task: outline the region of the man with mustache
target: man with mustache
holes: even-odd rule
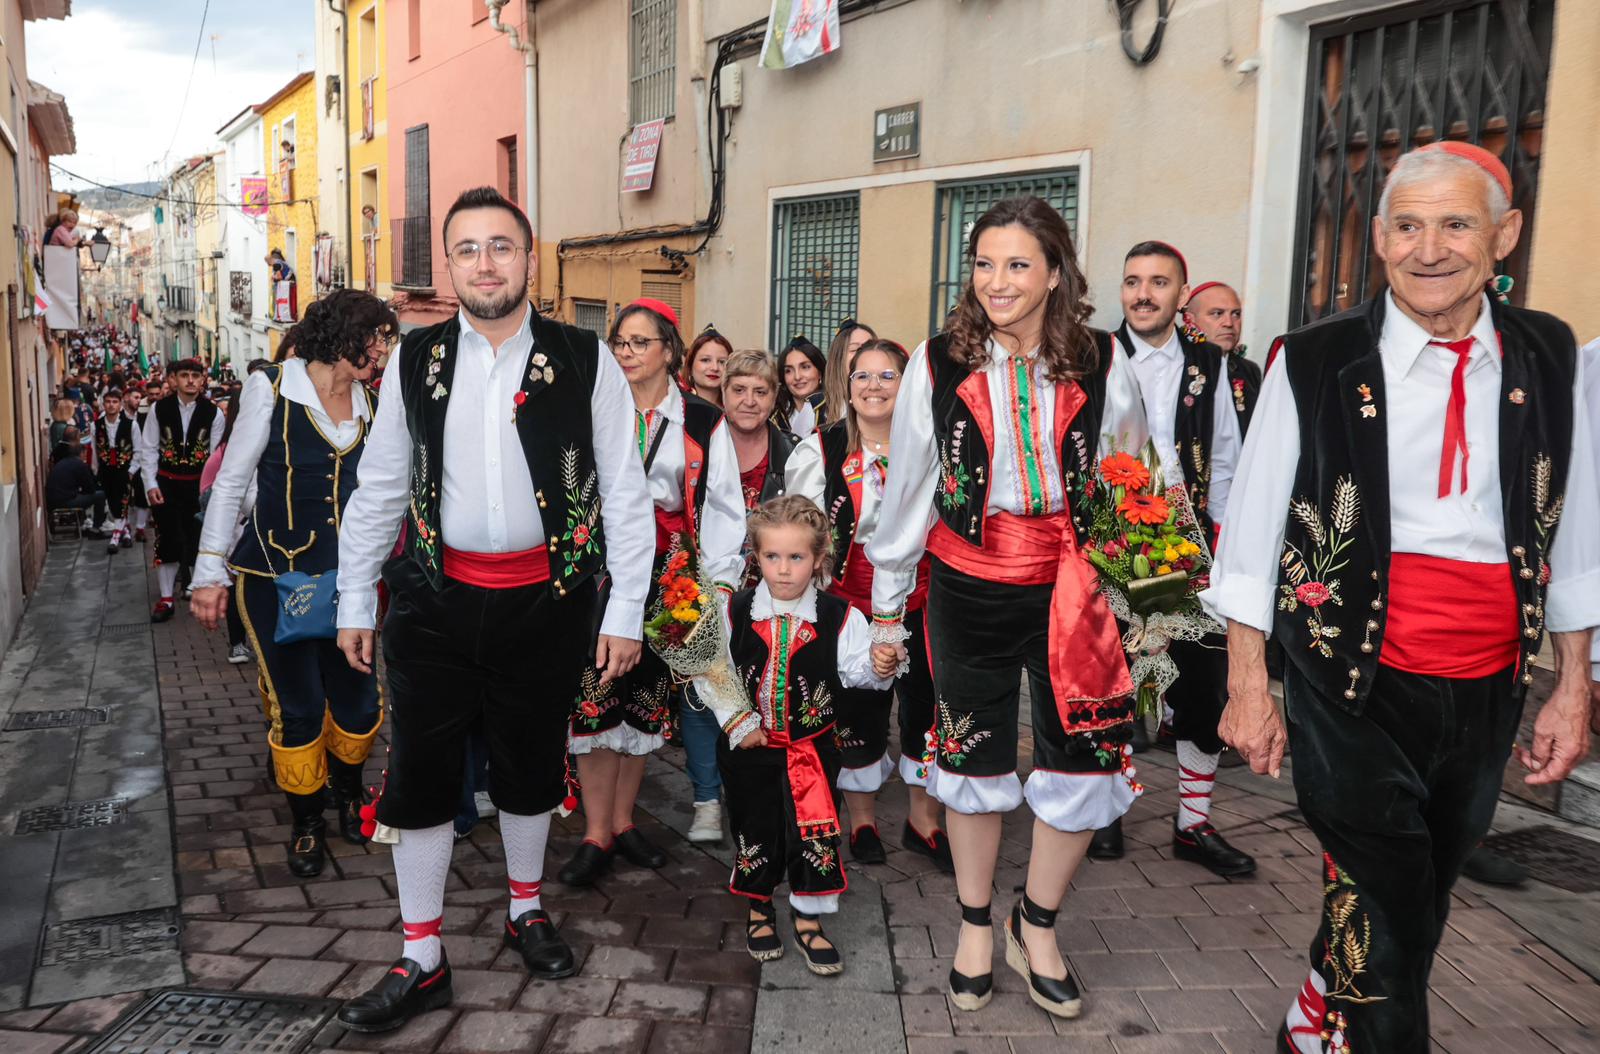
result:
[[[1208,543],[1213,543],[1223,518],[1242,441],[1242,428],[1229,387],[1223,353],[1208,341],[1194,340],[1174,323],[1189,294],[1186,261],[1176,249],[1163,241],[1143,241],[1128,251],[1120,293],[1126,318],[1116,334],[1118,344],[1129,354],[1140,385],[1149,426],[1168,486],[1184,486]],[[1235,878],[1255,872],[1255,859],[1229,845],[1210,820],[1211,797],[1223,744],[1216,730],[1225,703],[1226,647],[1220,635],[1200,642],[1173,641],[1168,651],[1180,670],[1178,680],[1167,692],[1180,772],[1179,803],[1172,843],[1174,856],[1201,864],[1218,875]],[[1089,854],[1100,859],[1120,858],[1124,848],[1119,820],[1096,834]]]
[[[409,333],[385,369],[382,398],[340,533],[338,643],[352,666],[365,672],[373,664],[376,581],[381,571],[391,599],[382,635],[393,724],[391,754],[377,803],[362,812],[373,842],[392,844],[404,941],[402,955],[371,989],[344,1004],[337,1019],[354,1032],[386,1032],[452,1000],[451,972],[441,944],[443,905],[469,733],[481,727],[488,748],[491,798],[498,811],[510,892],[501,935],[537,979],[564,978],[576,972],[576,960],[541,904],[541,881],[552,810],[575,808],[575,783],[566,769],[567,721],[588,661],[609,681],[635,666],[656,539],[651,500],[634,442],[632,396],[616,360],[595,334],[544,318],[527,301],[536,268],[536,240],[526,215],[491,187],[463,192],[444,217],[442,232],[451,283],[461,308],[449,321]],[[597,579],[603,565],[611,580],[610,600],[596,640]],[[403,520],[403,549],[390,558]]]

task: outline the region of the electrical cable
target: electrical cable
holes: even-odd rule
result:
[[[186,205],[197,208],[223,207],[240,209],[262,207],[246,203],[229,201],[221,198],[209,201],[178,198],[168,194],[153,194],[133,190],[126,187],[100,182],[67,169],[52,160],[49,166],[64,175],[101,189],[115,191],[129,196],[176,205]],[[272,200],[269,195],[268,206],[279,206],[317,202],[315,197]]]
[[[172,138],[167,149],[162,156],[164,160],[170,156],[179,134],[190,96],[196,67],[203,42],[206,22],[208,16],[210,0],[205,0],[194,52],[182,102],[179,109]]]

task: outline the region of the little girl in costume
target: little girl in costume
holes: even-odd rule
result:
[[[730,656],[754,708],[715,712],[724,732],[718,746],[718,761],[726,791],[724,799],[737,851],[729,891],[751,899],[746,947],[757,960],[777,959],[783,951],[771,897],[780,882],[788,878],[795,942],[813,973],[831,976],[844,970],[840,950],[822,933],[820,915],[838,911],[838,894],[848,888],[840,852],[840,833],[832,789],[841,763],[832,732],[835,720],[833,700],[843,687],[885,689],[893,681],[895,662],[874,665],[867,619],[841,599],[820,591],[828,563],[832,527],[824,513],[806,498],[786,495],[758,507],[749,517],[749,538],[763,581],[732,596],[728,608]]]

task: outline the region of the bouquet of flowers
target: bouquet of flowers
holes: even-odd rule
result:
[[[1222,632],[1222,626],[1204,612],[1197,595],[1207,584],[1212,558],[1183,486],[1165,487],[1153,446],[1147,445],[1142,459],[1120,451],[1102,459],[1086,490],[1093,519],[1085,555],[1098,571],[1102,590],[1114,614],[1129,627],[1122,638],[1137,691],[1136,717],[1157,711],[1159,699],[1178,677],[1178,669],[1166,650],[1172,640],[1198,641],[1209,633]]]
[[[723,709],[746,709],[750,708],[728,655],[722,608],[718,601],[716,590],[707,583],[693,546],[685,539],[681,547],[670,553],[651,603],[647,608],[644,633],[651,648],[681,682],[693,680],[701,703]]]

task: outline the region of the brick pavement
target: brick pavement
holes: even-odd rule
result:
[[[1146,794],[1129,817],[1126,860],[1084,865],[1062,916],[1060,939],[1087,991],[1087,1014],[1076,1022],[1055,1021],[1028,1002],[1022,983],[997,960],[997,996],[980,1014],[953,1012],[942,993],[957,928],[953,881],[897,847],[904,795],[896,782],[885,790],[879,819],[890,851],[888,864],[861,869],[881,887],[906,1048],[911,1054],[1267,1052],[1280,1015],[1305,972],[1304,955],[1319,905],[1316,846],[1288,804],[1227,785],[1217,791],[1216,820],[1235,842],[1261,860],[1256,879],[1230,883],[1168,856],[1167,840],[1176,791],[1171,755],[1155,752],[1139,759]],[[743,951],[742,904],[723,892],[727,868],[654,817],[641,816],[643,828],[670,852],[671,863],[655,874],[622,865],[591,891],[546,884],[546,902],[583,963],[578,978],[534,983],[498,939],[505,894],[499,834],[487,823],[456,847],[446,898],[445,941],[456,975],[456,1003],[389,1035],[362,1037],[329,1026],[317,1046],[391,1051],[716,1052],[804,1048],[804,1034],[752,1036],[762,971]],[[292,879],[283,860],[288,817],[280,795],[269,786],[253,666],[226,666],[220,635],[206,636],[185,614],[155,632],[183,914],[182,956],[192,986],[341,998],[367,987],[398,952],[397,911],[387,849],[331,842],[334,858],[317,881]],[[1483,1051],[1600,1052],[1600,988],[1471,890],[1461,889],[1434,979],[1435,1047],[1453,1054]],[[0,1015],[0,1051],[76,1051],[139,998],[132,994]],[[1023,880],[1030,818],[1021,810],[1007,821],[995,902],[998,922]],[[550,853],[551,873],[577,844],[580,829],[570,820],[556,823]]]

